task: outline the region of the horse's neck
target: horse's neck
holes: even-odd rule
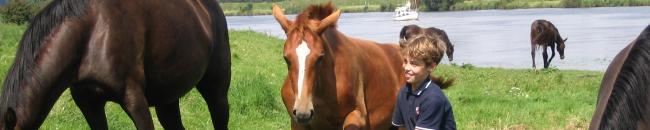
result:
[[[359,53],[358,49],[360,49],[358,41],[361,39],[357,39],[349,37],[334,28],[329,28],[323,32],[322,37],[325,41],[326,47],[331,52],[333,56],[340,56],[353,57],[357,55],[358,54],[350,54],[353,53]]]

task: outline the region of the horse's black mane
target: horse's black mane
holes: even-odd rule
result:
[[[622,66],[619,74],[616,79],[607,105],[605,109],[599,129],[637,129],[637,123],[644,122],[648,122],[648,118],[647,107],[650,89],[650,26],[647,26],[633,44],[627,58]]]
[[[43,42],[47,40],[52,30],[54,29],[66,20],[78,18],[86,12],[87,4],[89,0],[54,0],[40,12],[35,16],[32,19],[28,28],[25,32],[20,42],[15,58],[14,63],[11,67],[4,82],[1,100],[2,104],[0,104],[3,109],[2,110],[8,106],[15,106],[16,99],[7,99],[10,97],[15,97],[7,94],[13,94],[20,89],[18,88],[22,82],[30,76],[35,65],[35,59]]]

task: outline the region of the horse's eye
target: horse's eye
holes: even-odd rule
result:
[[[322,53],[318,58],[317,61],[318,65],[319,64],[321,63],[324,56],[323,55]]]

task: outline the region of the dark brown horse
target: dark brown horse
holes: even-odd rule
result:
[[[400,32],[400,40],[407,40],[418,34],[424,33],[434,38],[440,38],[446,45],[446,50],[445,52],[447,56],[449,61],[453,61],[454,46],[450,41],[445,31],[434,27],[424,28],[422,28],[416,25],[407,25],[402,28]]]
[[[535,58],[535,52],[538,47],[543,47],[543,56],[544,68],[548,68],[551,62],[555,55],[555,51],[556,47],[561,59],[564,59],[565,55],[564,54],[565,44],[566,38],[563,40],[559,33],[557,28],[550,22],[546,20],[537,20],[532,23],[531,28],[531,52],[533,67],[533,69],[536,69]],[[552,54],[548,60],[547,48],[550,46]]]
[[[643,130],[650,129],[650,39],[650,26],[647,26],[637,39],[632,42],[618,54],[610,64],[603,78],[598,97],[596,109],[591,122],[590,129],[623,130],[638,129]]]
[[[20,42],[14,63],[11,67],[4,82],[0,104],[0,129],[37,129],[41,125],[56,101],[65,89],[70,88],[72,96],[92,129],[108,129],[104,108],[107,101],[112,101],[121,105],[138,129],[153,129],[153,122],[148,108],[153,105],[164,129],[182,129],[179,108],[179,98],[187,93],[196,85],[208,105],[214,127],[218,129],[227,129],[228,119],[228,110],[227,93],[230,82],[230,50],[225,17],[218,3],[212,0],[184,1],[180,0],[160,1],[134,0],[55,0],[34,17]]]
[[[283,100],[287,110],[292,118],[292,129],[323,129],[327,130],[342,129],[388,129],[391,125],[390,121],[399,87],[405,83],[398,44],[379,44],[375,42],[348,37],[336,29],[336,23],[341,13],[330,4],[320,5],[311,5],[298,15],[295,21],[287,19],[278,5],[273,6],[274,16],[286,33],[287,39],[284,45],[284,56],[288,69],[288,73],[285,82],[281,91]]]

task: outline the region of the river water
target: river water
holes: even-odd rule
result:
[[[600,8],[553,8],[531,9],[499,10],[462,11],[448,12],[422,12],[418,21],[392,21],[392,12],[360,13],[343,13],[338,22],[338,29],[346,35],[385,43],[397,43],[400,29],[405,25],[414,24],[425,27],[437,27],[446,31],[451,41],[455,45],[454,64],[470,64],[483,67],[528,68],[532,67],[530,51],[530,26],[535,19],[545,19],[551,21],[558,29],[563,38],[567,38],[564,60],[559,60],[558,53],[550,65],[562,69],[570,69],[604,71],[616,54],[639,35],[642,30],[650,23],[650,7],[604,7]],[[262,16],[227,16],[229,29],[240,30],[252,30],[281,38],[286,38],[279,25],[271,15]],[[536,54],[537,68],[543,67],[541,49]],[[450,64],[445,57],[442,64]],[[290,19],[294,19],[296,15],[287,15]]]

